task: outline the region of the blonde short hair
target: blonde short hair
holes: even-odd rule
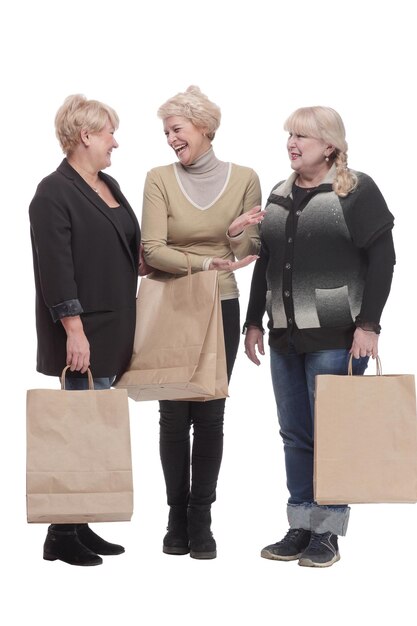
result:
[[[86,130],[92,133],[101,131],[109,120],[113,127],[117,129],[119,125],[119,119],[117,114],[111,107],[96,100],[88,100],[83,94],[76,94],[67,97],[62,105],[58,110],[55,119],[55,132],[63,151],[67,156],[71,153],[81,140],[80,135],[81,130]]]
[[[162,105],[158,108],[157,115],[163,120],[171,116],[180,116],[189,119],[197,128],[207,128],[207,135],[210,140],[214,139],[215,133],[219,127],[221,119],[221,112],[219,107],[214,103],[210,101],[206,95],[202,93],[199,87],[192,85],[187,88],[185,92],[181,92],[169,99]]]
[[[284,130],[300,135],[304,135],[308,137],[313,137],[334,146],[335,150],[329,158],[334,160],[336,167],[336,176],[333,184],[333,188],[337,195],[344,197],[356,188],[358,183],[357,176],[347,166],[347,156],[348,146],[345,135],[345,128],[341,116],[333,109],[329,107],[318,106],[300,108],[293,112],[288,118],[284,124]]]

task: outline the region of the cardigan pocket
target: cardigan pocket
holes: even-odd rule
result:
[[[315,288],[316,309],[320,327],[325,328],[330,328],[342,326],[348,326],[352,324],[353,320],[349,298],[348,289],[347,285],[330,289]]]
[[[270,323],[270,328],[287,328],[288,324],[282,299],[273,297],[273,290],[267,290],[266,295],[266,310]]]

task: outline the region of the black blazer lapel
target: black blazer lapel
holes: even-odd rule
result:
[[[131,248],[128,243],[124,232],[117,220],[113,219],[110,211],[106,210],[106,206],[104,202],[86,181],[71,166],[65,158],[61,163],[57,170],[63,174],[66,178],[70,179],[77,188],[112,224],[117,231],[130,258],[137,272],[139,260],[140,231],[138,222],[135,214],[129,203],[122,193],[118,184],[112,177],[99,171],[99,177],[102,178],[109,187],[117,200],[125,206],[132,218],[135,227],[135,231],[137,254],[134,259]]]

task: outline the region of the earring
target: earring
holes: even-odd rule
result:
[[[326,163],[327,162],[329,162],[329,158],[327,155],[325,158]]]

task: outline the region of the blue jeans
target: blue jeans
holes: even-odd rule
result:
[[[349,351],[345,349],[326,350],[298,355],[292,346],[287,354],[281,354],[271,348],[270,352],[272,381],[277,407],[280,432],[284,445],[287,486],[290,494],[287,511],[291,528],[302,528],[316,532],[325,532],[330,531],[343,536],[346,532],[349,514],[349,506],[320,506],[314,503],[313,484],[314,440],[314,406],[315,376],[321,374],[329,374],[342,375],[348,372]],[[353,360],[353,374],[360,375],[367,369],[368,357]]]

